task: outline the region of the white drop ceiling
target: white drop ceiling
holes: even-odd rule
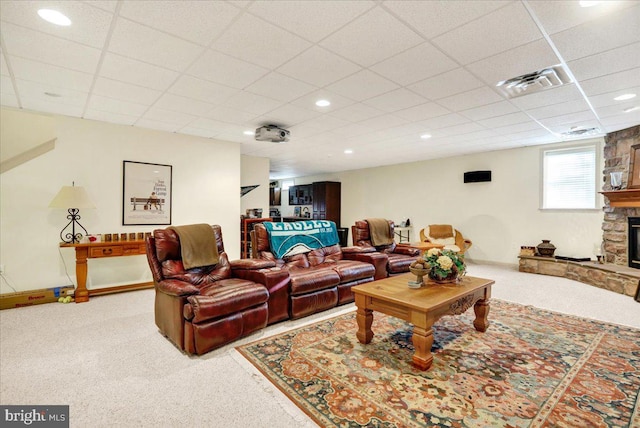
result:
[[[599,128],[603,134],[640,124],[640,109],[627,113],[623,110],[640,105],[640,1],[606,1],[591,8],[581,8],[578,1],[278,1],[17,1],[1,0],[0,5],[1,65],[0,96],[2,106],[96,120],[241,143],[242,154],[271,158],[271,178],[284,178],[559,142],[574,127]],[[495,86],[500,81],[559,64],[575,79],[571,84],[507,100]],[[292,139],[286,143],[258,142],[243,132],[272,123],[290,130]],[[57,9],[71,19],[73,25],[63,28],[43,21],[36,13],[39,8]],[[637,98],[614,102],[615,96],[636,92]],[[317,107],[314,102],[321,98],[331,101],[330,107]]]

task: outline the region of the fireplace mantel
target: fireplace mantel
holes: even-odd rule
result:
[[[599,192],[608,198],[610,203],[610,207],[640,207],[640,189],[627,189],[623,190],[607,191]]]

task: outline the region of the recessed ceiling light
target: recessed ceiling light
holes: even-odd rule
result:
[[[640,109],[640,106],[636,106],[628,108],[627,108],[623,110],[626,113],[635,111],[639,109]]]
[[[49,9],[41,9],[36,13],[43,19],[48,22],[61,26],[67,26],[71,25],[71,20],[66,16],[60,12],[55,10]]]
[[[618,101],[622,101],[631,99],[637,96],[634,94],[628,93],[630,94],[624,94],[614,98],[614,100]]]
[[[347,154],[352,154],[353,152],[353,150],[351,149],[348,149],[344,150],[344,153]]]
[[[330,105],[331,104],[330,101],[322,99],[315,102],[316,106],[322,107],[326,107]]]
[[[600,1],[596,1],[583,0],[579,1],[579,3],[580,6],[585,8],[595,6],[602,2]]]
[[[423,134],[419,137],[422,139],[428,139],[432,137],[432,135],[430,134]]]
[[[246,130],[248,131],[244,131],[243,134],[246,135],[254,135],[255,133],[256,132],[252,131]]]

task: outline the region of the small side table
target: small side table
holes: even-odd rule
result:
[[[395,226],[394,229],[394,234],[398,236],[398,242],[399,244],[403,243],[407,243],[410,242],[410,235],[412,228],[412,226],[404,227],[399,227]]]
[[[88,243],[78,243],[74,244],[66,243],[60,243],[60,248],[74,248],[76,255],[76,271],[77,287],[74,294],[74,299],[76,303],[88,302],[90,295],[94,295],[107,294],[117,292],[153,288],[154,282],[147,282],[89,290],[85,287],[88,273],[88,267],[87,260],[91,258],[99,258],[142,255],[146,255],[145,240],[137,240],[135,241],[104,242]]]

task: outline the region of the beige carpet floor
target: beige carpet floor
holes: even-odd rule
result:
[[[317,426],[267,380],[233,348],[238,345],[353,310],[352,304],[299,320],[279,323],[240,341],[200,357],[189,357],[181,353],[158,332],[153,321],[153,289],[96,297],[83,304],[50,304],[0,311],[0,404],[70,405],[71,427],[134,427],[310,427]],[[486,265],[469,265],[469,275],[495,279],[492,297],[552,310],[640,328],[640,304],[631,298],[566,279],[517,272],[516,268]]]

